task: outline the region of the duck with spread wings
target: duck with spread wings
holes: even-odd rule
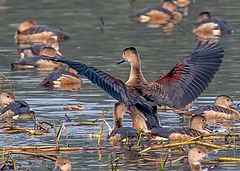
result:
[[[136,119],[132,118],[133,122],[145,123],[148,129],[159,126],[159,122],[156,110],[156,106],[165,105],[174,108],[181,108],[193,101],[206,89],[213,78],[214,74],[217,72],[222,61],[224,51],[220,44],[212,42],[207,42],[203,44],[199,43],[193,52],[174,67],[166,74],[151,82],[147,81],[142,74],[140,57],[136,49],[132,47],[126,48],[123,52],[122,59],[119,64],[126,61],[130,63],[131,69],[128,81],[125,83],[119,79],[91,66],[75,61],[64,59],[55,59],[56,61],[64,63],[86,77],[95,84],[97,85],[118,101],[126,104],[130,110],[131,115],[137,116]]]

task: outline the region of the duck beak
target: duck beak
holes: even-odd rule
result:
[[[118,61],[117,64],[118,65],[125,62],[125,61],[126,60],[122,59]]]

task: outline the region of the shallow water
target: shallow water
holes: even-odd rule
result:
[[[58,0],[24,1],[14,0],[8,1],[0,0],[0,20],[1,24],[0,31],[0,73],[8,77],[12,82],[14,92],[18,99],[27,101],[36,113],[37,120],[55,121],[58,125],[65,121],[65,114],[75,121],[92,121],[101,116],[103,110],[107,112],[106,119],[112,124],[111,110],[115,101],[103,91],[83,77],[84,85],[80,92],[57,91],[40,87],[39,82],[44,76],[38,71],[29,70],[11,71],[10,64],[17,59],[17,48],[13,37],[18,23],[30,18],[37,20],[39,24],[48,25],[62,29],[70,35],[71,39],[61,44],[61,51],[68,59],[75,59],[108,72],[124,80],[128,78],[129,68],[128,64],[117,66],[115,62],[120,59],[122,49],[131,46],[135,46],[141,55],[144,75],[151,80],[163,74],[194,49],[197,41],[191,31],[195,20],[198,13],[205,10],[212,12],[215,16],[226,19],[232,26],[235,34],[224,37],[221,41],[225,48],[224,60],[219,71],[207,90],[197,100],[198,105],[212,103],[215,97],[221,94],[231,95],[238,102],[240,94],[239,86],[240,82],[239,76],[240,68],[239,50],[240,36],[239,32],[240,24],[240,0],[215,0],[207,1],[197,0],[190,6],[189,16],[185,17],[178,26],[182,31],[177,31],[170,35],[166,35],[160,28],[148,28],[133,22],[130,17],[136,11],[157,2],[140,0],[134,2],[132,6],[128,0],[120,1],[74,0],[70,1]],[[122,153],[114,151],[81,151],[62,155],[67,157],[72,161],[74,170],[111,170],[111,159],[117,156],[122,157],[115,169],[126,170],[159,170],[158,164],[146,161],[135,153],[126,151]],[[0,139],[0,147],[34,145],[54,145],[54,132],[52,128],[45,136],[30,136],[26,134],[1,134]],[[83,134],[98,134],[100,123],[96,126],[67,127],[69,146],[96,146],[97,138],[85,138]],[[25,157],[19,161],[19,169],[42,170],[52,170],[53,162],[43,159],[36,159]],[[161,124],[171,126],[184,125],[176,114],[160,112]],[[80,104],[85,106],[87,110],[77,111],[63,111],[63,106]],[[184,170],[187,161],[170,166],[165,170]],[[240,157],[239,152],[229,151],[220,151],[216,156],[231,156]],[[213,170],[240,170],[239,166],[219,167]],[[60,144],[65,146],[67,142],[64,132]],[[15,123],[22,126],[33,127],[33,123]],[[126,116],[124,125],[131,125],[130,118]],[[103,32],[100,20],[100,15],[104,20]],[[10,89],[6,83],[3,88]],[[105,126],[104,135],[108,132]],[[103,142],[103,146],[110,144]]]

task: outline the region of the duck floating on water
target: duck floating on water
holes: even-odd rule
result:
[[[161,137],[169,139],[170,142],[181,142],[189,140],[194,137],[200,136],[205,134],[209,134],[209,133],[206,129],[205,131],[206,122],[206,118],[203,116],[197,115],[195,115],[190,119],[189,126],[172,128],[166,127],[157,127],[152,129],[150,134],[152,134],[150,135],[155,137],[153,138]]]
[[[212,18],[210,13],[208,12],[201,12],[198,17],[198,19],[192,32],[200,38],[205,39],[215,39],[225,35],[231,34],[233,31],[231,26],[224,20],[223,20]]]
[[[170,22],[178,23],[182,19],[182,15],[181,13],[177,11],[177,7],[175,3],[171,0],[164,0],[164,1],[159,4],[160,5],[148,7],[138,12],[134,15],[135,20],[136,20],[142,23],[146,23],[146,22],[150,25],[157,25],[166,24]]]
[[[195,146],[191,148],[188,154],[188,159],[189,165],[191,169],[191,171],[203,171],[202,167],[200,162],[207,156],[208,151],[205,147],[199,146]]]
[[[69,36],[61,30],[52,28],[48,26],[45,26],[37,25],[37,22],[34,20],[26,20],[19,25],[15,34],[15,40],[17,44],[36,43],[46,43],[48,38],[54,38],[58,41],[63,41],[69,39]]]
[[[35,120],[35,112],[31,110],[27,102],[23,101],[16,100],[10,103],[5,107],[3,109],[0,115],[0,118],[3,120]]]
[[[151,82],[146,81],[142,73],[141,66],[141,61],[136,49],[132,47],[126,48],[123,52],[122,59],[119,64],[126,61],[130,62],[131,69],[128,81],[124,84],[121,80],[93,67],[81,63],[76,61],[54,58],[55,61],[64,63],[75,70],[80,74],[85,76],[95,84],[96,84],[104,90],[114,98],[120,102],[125,103],[128,108],[132,109],[132,113],[137,106],[136,114],[140,109],[142,113],[137,115],[144,121],[146,126],[153,118],[156,127],[159,126],[159,122],[157,112],[157,106],[165,105],[174,108],[181,108],[193,101],[205,90],[216,72],[217,72],[222,61],[224,51],[220,44],[212,42],[213,43],[207,42],[206,43],[198,45],[192,53],[181,62],[179,63],[168,73]],[[154,108],[154,114],[152,113]],[[151,115],[149,119],[147,118]]]
[[[55,166],[54,171],[71,171],[72,169],[72,165],[70,161],[66,158],[60,157],[62,158],[58,158],[55,163]]]
[[[54,48],[50,47],[44,47],[41,51],[39,56],[26,57],[22,58],[18,61],[11,64],[11,68],[14,69],[26,69],[37,68],[41,70],[52,70],[60,67],[59,63],[57,63],[51,60],[47,59],[46,58],[46,57],[51,58],[56,58],[54,57],[63,58],[63,56],[60,56],[56,50]]]
[[[223,122],[227,120],[236,120],[240,119],[240,114],[238,110],[233,107],[234,106],[233,99],[229,96],[225,95],[221,95],[217,97],[214,103],[214,105],[211,105],[201,106],[198,108],[189,112],[190,113],[196,115],[204,115],[209,123]]]
[[[66,87],[70,87],[75,86],[73,87],[78,87],[78,89],[80,89],[83,83],[81,78],[74,69],[70,68],[67,67],[66,69],[62,68],[58,69],[54,71],[53,71],[49,74],[42,80],[41,79],[40,85],[46,87],[62,88]]]

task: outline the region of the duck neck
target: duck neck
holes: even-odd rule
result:
[[[131,67],[130,74],[128,81],[127,80],[126,84],[131,85],[131,84],[136,85],[138,85],[140,83],[147,82],[142,73],[141,64],[140,58],[139,60],[132,63],[130,63]]]
[[[114,121],[113,125],[113,129],[120,128],[124,127],[123,126],[123,117],[119,117],[115,108],[113,111],[113,123]]]
[[[195,163],[190,163],[190,165],[191,171],[202,171],[202,167],[200,162],[193,162]]]
[[[198,123],[195,123],[193,120],[190,124],[190,128],[200,131],[203,131],[204,130],[204,126]]]

